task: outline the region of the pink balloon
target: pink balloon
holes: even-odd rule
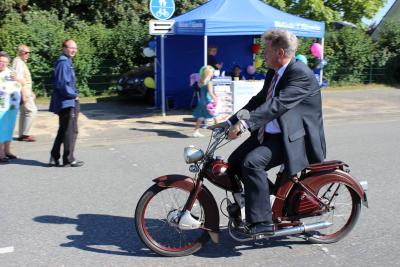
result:
[[[252,65],[248,65],[247,69],[247,73],[250,75],[253,75],[256,71],[255,67]]]
[[[313,43],[310,48],[311,52],[314,57],[320,58],[322,55],[322,45],[318,43]]]

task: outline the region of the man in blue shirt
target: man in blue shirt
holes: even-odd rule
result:
[[[75,41],[71,39],[68,39],[63,42],[63,54],[57,60],[54,67],[53,80],[53,91],[50,104],[49,111],[53,112],[59,116],[59,128],[51,152],[49,166],[61,166],[59,161],[61,144],[63,144],[64,149],[63,156],[63,166],[78,167],[83,166],[84,162],[75,160],[74,152],[78,131],[78,125],[77,125],[79,110],[80,110],[78,93],[75,84],[75,74],[72,63],[72,58],[77,54],[77,45]]]

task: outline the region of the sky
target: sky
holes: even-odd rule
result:
[[[364,19],[362,20],[365,24],[370,25],[374,22],[376,22],[376,25],[380,22],[383,17],[387,12],[395,1],[396,0],[388,0],[385,6],[379,10],[377,14],[376,14],[374,18],[370,19]]]

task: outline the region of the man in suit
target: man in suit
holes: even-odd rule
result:
[[[326,155],[321,102],[321,92],[317,81],[311,70],[302,62],[296,62],[294,58],[298,43],[296,36],[285,30],[277,30],[266,31],[263,36],[265,47],[265,59],[270,69],[266,76],[263,89],[242,108],[250,111],[250,117],[239,121],[236,116],[232,116],[227,122],[231,127],[228,134],[230,139],[236,139],[244,129],[248,129],[252,132],[251,136],[235,150],[229,158],[229,162],[241,179],[245,187],[246,220],[249,224],[246,229],[251,234],[274,234],[274,228],[272,220],[271,204],[269,198],[269,187],[266,170],[284,164],[284,173],[286,177],[295,175],[312,163],[318,163],[323,161]]]
[[[54,67],[53,80],[53,92],[51,98],[50,106],[49,110],[59,116],[59,128],[51,152],[49,166],[61,166],[59,161],[60,157],[60,149],[62,143],[64,148],[63,157],[63,166],[76,167],[81,167],[85,163],[82,161],[77,161],[74,156],[74,152],[78,131],[78,125],[77,125],[79,110],[80,110],[78,93],[75,84],[75,74],[72,63],[72,58],[77,54],[77,45],[75,41],[71,39],[68,39],[63,42],[63,54],[57,60]]]

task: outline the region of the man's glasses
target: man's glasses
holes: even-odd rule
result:
[[[30,54],[30,51],[22,51],[22,53],[23,55]]]

